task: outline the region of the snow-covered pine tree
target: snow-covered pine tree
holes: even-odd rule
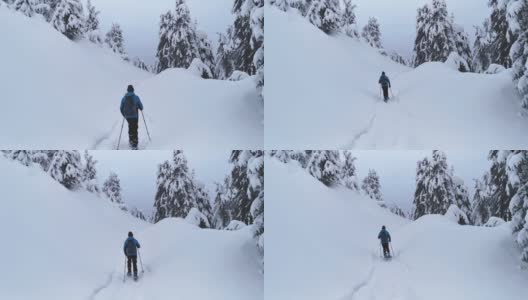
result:
[[[343,13],[341,18],[342,22],[342,27],[345,33],[346,34],[351,37],[355,38],[359,38],[359,35],[357,27],[357,22],[355,12],[356,5],[352,4],[352,0],[344,0],[344,8]]]
[[[128,209],[128,212],[133,216],[144,221],[150,222],[149,221],[145,215],[142,211],[135,207],[133,207]]]
[[[57,7],[61,0],[40,0],[42,4],[44,4],[42,11],[43,12],[38,12],[44,15],[45,19],[49,22],[50,22]]]
[[[193,207],[197,208],[200,212],[209,218],[212,215],[208,197],[202,186],[195,181],[193,173],[188,166],[187,160],[181,150],[173,151],[172,165],[168,160],[158,166],[157,184],[157,188],[154,205],[155,209],[154,222],[158,222],[163,219],[169,217],[176,217],[185,218]]]
[[[229,27],[227,33],[227,35],[222,33],[218,33],[218,45],[216,53],[216,64],[214,70],[214,72],[219,79],[225,79],[229,78],[235,69],[233,60],[231,56],[232,50],[230,47],[230,40],[229,36],[231,36],[232,32],[232,27]]]
[[[385,206],[383,198],[381,192],[381,187],[380,180],[375,170],[371,169],[370,168],[368,174],[364,179],[361,187],[365,194],[382,206],[382,207]]]
[[[84,33],[85,25],[85,21],[84,17],[83,6],[80,0],[60,0],[56,5],[55,9],[51,18],[50,22],[55,29],[62,33],[71,40],[77,40],[83,37]]]
[[[99,45],[103,43],[103,40],[101,36],[100,27],[99,14],[100,12],[96,10],[96,8],[92,5],[91,0],[87,0],[87,7],[88,15],[86,19],[85,26],[85,32],[86,36],[90,41]]]
[[[464,212],[455,204],[451,204],[444,215],[451,220],[461,225],[468,225],[471,223],[470,222],[465,212]]]
[[[455,203],[458,208],[464,213],[465,219],[466,222],[462,225],[467,225],[471,224],[472,220],[470,219],[471,211],[471,202],[470,202],[468,190],[462,178],[455,176],[453,178],[454,187]]]
[[[518,150],[514,151],[511,151],[506,159],[506,161],[508,172],[508,184],[513,187],[515,191],[511,191],[513,196],[509,205],[509,209],[512,217],[511,224],[515,240],[521,249],[521,258],[524,262],[528,262],[528,151],[524,150]]]
[[[60,183],[68,189],[74,190],[80,187],[82,183],[83,177],[83,169],[80,152],[76,151],[68,151],[60,150],[55,153],[49,167],[49,173],[51,177]]]
[[[512,38],[518,36],[517,40],[512,45],[510,53],[510,57],[513,63],[513,73],[514,81],[517,85],[518,90],[522,98],[521,101],[522,108],[528,109],[528,2],[524,0],[510,0],[510,1],[507,7],[507,18]]]
[[[380,26],[376,18],[372,17],[370,17],[368,22],[363,29],[362,34],[363,39],[372,47],[377,48],[382,48],[381,41],[381,33]]]
[[[355,158],[350,151],[343,151],[343,162],[341,168],[341,176],[340,174],[342,184],[346,187],[350,189],[355,191],[359,190],[359,186],[357,180],[357,173],[355,165]]]
[[[36,13],[36,7],[39,1],[40,0],[15,0],[12,6],[13,9],[29,17],[33,17]]]
[[[255,5],[252,9],[250,14],[251,18],[252,32],[252,46],[257,49],[253,57],[253,64],[256,69],[256,74],[255,81],[256,87],[262,101],[264,101],[264,95],[263,91],[264,87],[264,23],[264,0],[253,0]]]
[[[339,151],[335,150],[314,150],[307,164],[306,168],[309,173],[324,184],[330,187],[338,185],[341,183],[341,177],[340,158]]]
[[[311,23],[320,29],[327,34],[331,34],[335,33],[339,31],[342,24],[341,16],[342,14],[339,0],[312,0],[308,10],[306,16]]]
[[[29,150],[7,150],[4,152],[4,156],[9,159],[17,161],[23,165],[25,166],[29,166],[33,164],[33,151]]]
[[[408,218],[408,217],[404,211],[401,208],[394,204],[392,204],[388,206],[388,209],[394,214],[404,218]]]
[[[491,44],[491,62],[494,63],[499,64],[507,68],[512,67],[512,62],[510,56],[510,50],[514,40],[511,39],[506,13],[506,5],[509,0],[489,0],[488,5],[492,11],[489,19],[490,23],[490,28],[492,33]]]
[[[473,196],[472,211],[470,217],[474,224],[480,226],[484,225],[488,221],[491,216],[490,206],[489,183],[489,173],[485,173],[482,179],[475,179],[475,192]]]
[[[487,158],[492,162],[489,173],[489,181],[490,197],[491,199],[489,204],[492,216],[498,217],[506,221],[511,221],[511,214],[509,208],[510,202],[512,197],[515,192],[513,187],[509,185],[509,180],[507,170],[506,160],[511,152],[506,150],[491,150]]]
[[[292,151],[284,150],[272,150],[268,152],[270,157],[273,157],[279,160],[280,162],[285,163],[286,163],[292,160],[290,156],[290,152]]]
[[[417,23],[417,35],[414,48],[415,66],[418,66],[426,62],[435,61],[444,62],[453,51],[457,51],[452,20],[449,16],[445,0],[432,0],[431,8],[427,5],[418,10]]]
[[[135,57],[132,62],[134,66],[145,71],[150,72],[150,70],[149,66],[147,66],[145,62],[140,59],[139,57]]]
[[[290,0],[269,0],[269,4],[272,6],[274,6],[283,11],[287,11],[290,7]]]
[[[206,65],[212,74],[211,78],[217,78],[214,72],[215,70],[216,63],[212,48],[211,43],[206,33],[198,30],[196,30],[196,37],[199,56],[200,60]]]
[[[232,190],[231,185],[231,176],[226,176],[223,183],[216,183],[215,197],[214,201],[213,212],[213,217],[212,221],[214,228],[221,229],[226,228],[233,219],[232,214],[234,210],[232,206],[233,200]]]
[[[161,16],[159,36],[160,38],[156,56],[158,60],[157,64],[159,73],[168,68],[188,68],[191,64],[194,58],[200,58],[200,54],[195,24],[192,22],[190,12],[185,0],[176,0],[176,6],[174,12],[169,11]]]
[[[450,205],[455,203],[455,199],[454,186],[452,178],[452,171],[448,166],[446,154],[440,151],[434,150],[431,159],[425,158],[418,162],[416,181],[416,187],[413,205],[413,219],[417,219],[428,214],[445,214]]]
[[[254,218],[250,211],[253,203],[259,196],[264,186],[264,151],[248,150],[234,150],[231,155],[229,161],[233,166],[230,174],[231,180],[231,184],[234,202],[232,206],[234,210],[232,214],[233,219],[249,224],[254,224]]]
[[[291,7],[295,8],[299,11],[302,16],[306,16],[307,15],[310,8],[313,0],[289,0],[289,3]]]
[[[458,69],[462,72],[468,72],[472,71],[473,62],[472,61],[472,54],[471,49],[469,45],[469,38],[463,27],[455,24],[453,27],[455,47],[456,51],[461,58],[465,60],[469,68],[469,69]]]
[[[96,166],[95,166],[97,162],[93,157],[93,156],[88,153],[89,152],[85,150],[84,155],[84,159],[85,163],[83,171],[83,178],[82,180],[85,186],[86,190],[93,193],[99,194],[99,187],[97,181],[97,171]]]
[[[482,73],[487,70],[491,63],[490,41],[490,37],[489,20],[486,20],[482,26],[475,26],[475,41],[473,47],[472,62],[473,60],[473,68],[475,72]]]
[[[120,180],[117,174],[113,172],[111,172],[109,176],[103,185],[102,190],[104,194],[110,201],[110,202],[115,203],[123,210],[127,210],[125,207],[121,192],[122,192],[122,189],[120,184]]]
[[[106,33],[105,38],[105,42],[108,47],[115,53],[119,55],[123,60],[128,61],[129,59],[124,46],[124,39],[123,32],[119,24],[113,23],[110,30]]]

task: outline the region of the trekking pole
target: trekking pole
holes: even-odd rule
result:
[[[394,256],[395,258],[395,253],[392,246],[392,242],[390,243],[389,243],[391,250],[393,258]]]
[[[139,249],[138,250],[138,256],[139,258],[142,271],[143,274],[144,272],[144,270],[142,261]]]
[[[126,270],[127,258],[125,257],[124,269],[123,278],[123,282],[125,282]]]
[[[124,123],[124,119],[123,117],[121,129],[117,145],[116,150],[119,150],[120,142],[122,134]]]
[[[148,129],[146,121],[142,110],[141,111],[141,112],[144,122],[147,134],[148,136],[150,142],[151,140],[151,139]]]

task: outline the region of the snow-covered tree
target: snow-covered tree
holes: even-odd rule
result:
[[[448,57],[445,62],[445,64],[452,68],[461,72],[466,72],[470,71],[470,67],[467,61],[463,58],[456,52],[451,52],[451,53]]]
[[[85,23],[83,7],[82,3],[78,0],[60,0],[60,2],[57,2],[55,9],[51,18],[50,22],[55,29],[62,33],[71,40],[77,40],[83,37],[85,29]]]
[[[33,151],[29,150],[7,150],[4,152],[4,156],[9,159],[17,161],[23,165],[25,166],[29,166],[33,164]]]
[[[96,8],[92,5],[91,0],[87,0],[87,7],[88,15],[86,19],[85,26],[85,33],[87,38],[92,42],[98,44],[102,44],[103,42],[101,35],[100,29],[100,25],[99,16],[100,12],[96,10]]]
[[[489,173],[489,181],[490,197],[491,199],[489,204],[491,213],[491,216],[498,217],[506,221],[511,221],[511,214],[509,208],[510,202],[514,192],[514,187],[509,184],[509,180],[507,170],[506,160],[510,153],[509,151],[491,150],[487,158],[492,162]]]
[[[234,210],[233,205],[233,201],[234,197],[232,193],[231,180],[231,176],[226,176],[223,183],[216,183],[215,197],[214,201],[213,212],[213,219],[212,221],[214,228],[221,229],[226,228],[230,223],[233,219],[233,214]]]
[[[442,151],[434,150],[431,159],[425,158],[418,162],[416,181],[416,187],[413,204],[413,218],[417,219],[427,214],[445,214],[451,204],[456,204],[454,186],[452,176],[452,171],[448,166],[446,155]]]
[[[176,217],[185,218],[193,207],[197,209],[210,220],[212,216],[211,208],[207,194],[202,185],[195,180],[193,173],[188,166],[187,160],[181,150],[173,151],[173,157],[172,162],[166,161],[158,166],[157,187],[154,206],[155,210],[154,222],[158,222],[163,219],[169,217]]]
[[[135,57],[132,62],[134,66],[145,71],[150,72],[150,69],[148,65],[138,57]]]
[[[129,61],[128,56],[125,50],[124,43],[124,39],[123,32],[119,24],[113,23],[110,30],[106,33],[105,38],[105,42],[108,47],[115,53],[119,55],[120,57],[126,61]]]
[[[343,151],[343,162],[341,165],[341,176],[340,174],[342,184],[349,189],[357,191],[359,188],[357,177],[357,173],[355,165],[355,158],[350,151]]]
[[[383,199],[381,191],[381,187],[380,180],[375,170],[371,169],[370,169],[367,176],[364,179],[361,187],[365,194],[371,198],[379,203],[383,203]]]
[[[502,65],[508,69],[513,65],[510,57],[510,50],[514,40],[511,39],[506,13],[506,4],[511,0],[489,0],[488,4],[492,11],[489,19],[491,32],[492,32],[491,43],[491,62]]]
[[[486,20],[482,26],[475,26],[475,41],[473,47],[472,62],[473,60],[473,68],[475,72],[482,73],[487,70],[491,63],[491,46],[490,35],[489,20]]]
[[[198,58],[194,58],[191,64],[188,68],[189,71],[193,74],[205,79],[209,79],[213,78],[213,74],[210,68]]]
[[[209,221],[207,217],[196,208],[192,207],[189,212],[185,218],[186,221],[191,224],[197,226],[201,228],[211,228],[210,222]]]
[[[135,217],[141,220],[150,222],[149,221],[145,215],[142,211],[135,207],[133,207],[128,209],[129,214],[130,214]]]
[[[475,192],[473,196],[472,211],[470,217],[474,224],[479,226],[484,224],[490,219],[491,215],[490,205],[489,184],[489,173],[485,173],[482,179],[475,179]]]
[[[307,171],[314,177],[320,181],[327,186],[331,187],[337,185],[341,184],[341,179],[340,158],[339,151],[335,150],[314,150],[312,153],[307,165]]]
[[[368,22],[363,29],[362,34],[363,39],[372,47],[377,48],[382,48],[381,41],[381,33],[380,26],[376,18],[372,17],[370,17]]]
[[[85,151],[84,154],[84,159],[85,163],[83,171],[83,182],[87,191],[98,194],[99,192],[99,187],[97,181],[97,174],[96,165],[97,161],[93,158],[94,157],[87,152],[89,151]]]
[[[471,203],[469,197],[469,193],[467,188],[462,178],[455,176],[453,176],[455,202],[454,202],[458,209],[463,212],[466,220],[466,225],[471,224],[472,220],[468,217],[471,215]]]
[[[49,167],[49,173],[51,177],[60,183],[68,189],[74,190],[80,187],[83,181],[83,167],[80,153],[77,151],[68,151],[60,150],[55,153]]]
[[[339,0],[312,0],[308,10],[306,16],[311,23],[320,29],[324,32],[328,34],[332,34],[338,32],[342,24],[340,3]]]
[[[29,17],[33,17],[36,13],[37,7],[37,5],[41,4],[39,0],[15,0],[12,5],[12,8],[17,11]]]
[[[528,2],[521,0],[510,0],[510,1],[507,7],[507,18],[512,38],[518,37],[511,47],[510,56],[513,63],[513,76],[519,92],[522,98],[521,101],[522,108],[528,109]]]
[[[455,48],[456,52],[466,63],[463,69],[458,69],[462,72],[468,72],[472,70],[472,64],[473,66],[472,58],[472,54],[471,49],[469,45],[469,38],[463,27],[457,24],[453,25],[454,35]]]
[[[290,0],[269,0],[269,4],[272,6],[274,6],[283,11],[287,11],[290,7]]]
[[[427,5],[418,9],[417,24],[416,26],[417,32],[414,49],[414,65],[418,66],[426,62],[435,61],[444,62],[453,51],[458,51],[456,44],[455,33],[451,18],[449,16],[445,0],[432,0],[432,6]]]
[[[465,212],[460,209],[457,205],[453,204],[451,205],[450,205],[445,214],[445,216],[454,222],[455,222],[461,225],[469,225],[470,223],[468,218]]]
[[[122,193],[121,195],[122,189],[120,184],[120,180],[117,174],[113,172],[111,172],[108,178],[104,183],[102,189],[102,190],[104,194],[112,203],[116,203],[118,205],[122,208],[124,207],[124,203],[122,199]]]
[[[357,22],[355,12],[356,5],[352,4],[352,0],[344,0],[344,8],[343,13],[341,18],[342,22],[342,27],[345,33],[346,34],[351,37],[355,38],[359,38],[359,35],[357,27]]]
[[[206,65],[209,70],[211,74],[209,78],[214,78],[214,72],[216,64],[215,57],[213,53],[211,42],[205,32],[200,31],[196,30],[196,39],[199,56],[199,59]]]
[[[229,28],[227,35],[222,33],[218,33],[218,45],[216,53],[216,58],[215,73],[218,79],[225,79],[229,78],[235,69],[233,60],[231,56],[232,52],[230,43],[232,28]]]

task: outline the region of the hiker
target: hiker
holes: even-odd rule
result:
[[[139,242],[133,237],[133,233],[129,231],[128,236],[128,237],[125,241],[123,251],[124,249],[124,253],[127,258],[127,270],[128,268],[127,276],[131,277],[132,271],[131,273],[132,265],[133,265],[134,276],[134,280],[137,280],[138,278],[137,260],[138,250],[136,249],[140,248],[140,246]]]
[[[386,103],[389,99],[389,88],[391,88],[391,84],[389,79],[386,75],[385,72],[382,72],[382,74],[379,80],[379,84],[380,84],[383,90],[384,100]]]
[[[385,258],[387,258],[391,257],[390,251],[389,248],[389,244],[391,241],[391,237],[385,226],[382,226],[382,228],[379,234],[378,235],[378,239],[380,239],[383,249],[383,253]]]
[[[129,128],[128,132],[129,136],[129,143],[132,149],[137,149],[138,143],[138,119],[139,121],[138,109],[143,110],[143,105],[140,99],[134,92],[134,88],[132,85],[128,85],[127,92],[121,101],[120,110],[124,118],[127,120]]]

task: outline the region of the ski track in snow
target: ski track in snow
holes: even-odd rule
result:
[[[370,120],[368,124],[364,129],[359,132],[353,137],[352,141],[345,146],[344,149],[353,149],[358,141],[364,136],[368,134],[372,129],[374,126],[375,121],[376,119],[377,113],[375,112]]]
[[[90,300],[94,300],[96,299],[98,294],[103,290],[107,288],[111,285],[115,272],[111,272],[108,276],[108,277],[105,283],[94,289],[94,290],[91,295],[86,299]]]
[[[367,286],[372,279],[375,271],[375,264],[373,264],[365,280],[364,280],[357,284],[353,287],[351,292],[344,297],[339,300],[353,300],[358,292]]]

